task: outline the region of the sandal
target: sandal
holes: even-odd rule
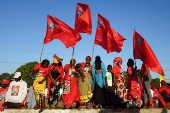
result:
[[[45,109],[45,107],[44,107],[40,109],[39,112],[40,113],[44,111]]]

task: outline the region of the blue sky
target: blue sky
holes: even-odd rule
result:
[[[35,61],[39,62],[41,50],[43,45],[43,41],[46,34],[47,22],[47,15],[53,16],[61,20],[73,28],[75,23],[76,7],[77,3],[83,3],[89,5],[91,11],[92,23],[92,35],[85,34],[81,33],[82,40],[76,44],[74,58],[76,59],[77,63],[84,62],[86,56],[91,56],[93,47],[97,24],[97,18],[98,13],[107,19],[110,23],[112,28],[118,32],[128,40],[124,40],[124,45],[121,52],[119,53],[114,52],[109,54],[100,46],[96,45],[95,47],[94,56],[100,55],[102,60],[106,66],[113,63],[114,58],[119,56],[122,57],[123,61],[124,70],[127,70],[127,62],[129,58],[133,58],[133,35],[135,25],[136,27],[136,31],[141,34],[152,48],[160,63],[165,73],[165,78],[167,82],[170,82],[170,69],[169,65],[170,61],[169,57],[170,55],[170,43],[169,29],[170,23],[170,1],[168,0],[92,0],[53,0],[49,1],[45,0],[1,0],[0,3],[0,52],[0,73],[8,72],[9,73],[14,73],[17,68],[22,65],[29,62]],[[53,41],[45,45],[42,57],[42,59],[49,59],[50,62],[52,62],[53,55],[56,53],[58,56],[64,59],[63,64],[64,65],[68,63],[72,57],[72,48],[66,49],[63,43],[58,40],[53,40]],[[142,61],[136,59],[138,68],[141,68]],[[151,72],[153,78],[159,78],[159,74]]]

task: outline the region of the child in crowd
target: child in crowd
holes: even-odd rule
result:
[[[108,100],[111,100],[112,92],[112,72],[111,74],[112,66],[110,65],[108,65],[107,68],[108,71],[107,71],[105,79],[106,85],[106,94],[105,92],[106,96],[106,107],[109,107],[110,105],[110,101]]]

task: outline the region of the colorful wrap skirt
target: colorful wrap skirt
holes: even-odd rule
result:
[[[125,84],[125,80],[124,75],[120,75],[122,76],[117,76],[115,77],[117,86],[117,91],[116,92],[118,96],[121,100],[121,102],[125,102],[128,101],[127,98],[127,94]]]
[[[42,84],[39,84],[38,82],[43,80],[45,78],[42,76],[36,76],[35,80],[33,84],[34,90],[34,92],[36,96],[36,100],[39,100],[39,95],[45,96],[45,92],[46,82],[45,80]]]

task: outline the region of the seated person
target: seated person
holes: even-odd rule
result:
[[[34,91],[33,84],[29,89],[29,91],[27,97],[26,102],[22,109],[24,109],[28,107],[28,109],[35,109],[36,105],[36,101]],[[32,83],[34,83],[35,77],[35,75],[32,79]]]
[[[169,101],[169,90],[170,92],[169,87],[168,89],[165,85],[166,83],[163,79],[161,82],[161,86],[158,91],[159,91],[159,92],[163,98],[164,98],[165,102]]]
[[[1,87],[3,88],[0,88],[0,111],[2,111],[6,108],[1,105],[5,102],[6,98],[6,94],[8,90],[9,80],[5,79],[1,82]]]
[[[25,98],[27,94],[27,83],[21,79],[21,72],[16,72],[13,78],[15,80],[11,82],[9,86],[9,88],[6,95],[6,99],[2,106],[3,106],[3,107],[7,105],[7,108],[19,108],[19,109],[21,108],[21,104]]]

